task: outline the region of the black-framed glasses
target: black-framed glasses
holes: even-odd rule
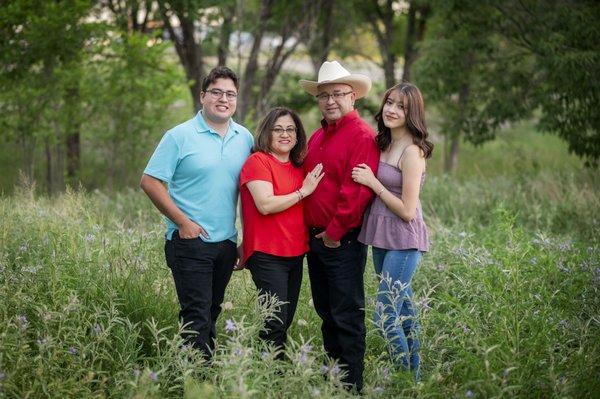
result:
[[[236,99],[238,95],[236,92],[232,91],[224,91],[220,89],[212,88],[214,89],[207,90],[206,93],[209,93],[212,97],[214,99],[218,99],[222,98],[223,94],[225,94],[227,99],[230,100],[234,100]]]
[[[297,128],[295,127],[288,127],[284,129],[285,128],[280,127],[276,127],[272,129],[272,132],[278,135],[278,136],[282,136],[285,133],[291,136],[296,134],[297,130]]]
[[[352,93],[352,91],[348,91],[350,92],[335,92],[331,94],[327,93],[321,93],[315,96],[320,102],[325,102],[329,101],[330,96],[331,97],[335,100],[339,100],[347,95]]]

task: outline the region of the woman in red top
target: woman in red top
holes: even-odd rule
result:
[[[308,250],[308,234],[301,200],[313,192],[323,176],[321,163],[304,177],[301,165],[306,148],[306,135],[299,117],[292,111],[283,107],[278,107],[271,110],[260,124],[252,154],[243,166],[240,177],[240,190],[243,225],[243,255],[241,264],[247,266],[260,293],[266,293],[277,296],[280,301],[285,302],[278,310],[275,318],[266,321],[266,328],[260,334],[261,338],[273,343],[277,349],[282,349],[286,341],[287,330],[291,324],[295,312],[301,285],[303,256]],[[282,357],[283,352],[279,352],[278,357]]]

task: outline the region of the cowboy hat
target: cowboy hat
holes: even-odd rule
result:
[[[318,86],[326,84],[333,84],[337,83],[350,85],[356,94],[357,99],[365,96],[371,88],[371,80],[368,76],[360,74],[352,74],[347,70],[337,61],[326,61],[321,66],[318,73],[318,81],[299,80],[301,86],[305,91],[314,96],[318,95]]]

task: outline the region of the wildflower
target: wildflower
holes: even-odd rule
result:
[[[262,351],[261,354],[261,360],[266,361],[269,357],[269,353],[265,351]]]
[[[48,342],[46,338],[41,338],[43,339],[37,339],[37,341],[36,341],[39,346],[43,346]]]
[[[243,349],[238,347],[238,348],[235,349],[233,353],[234,355],[234,356],[238,357],[242,357],[244,355],[244,351]]]
[[[27,252],[28,250],[28,245],[26,244],[22,244],[19,249],[20,249],[21,252]]]
[[[72,355],[78,354],[76,353],[78,352],[77,349],[74,347],[69,347],[68,352]]]
[[[235,323],[232,319],[227,319],[226,322],[225,330],[228,332],[232,332],[237,330],[237,327]]]
[[[594,283],[596,284],[600,284],[600,268],[596,267],[594,270]]]
[[[314,307],[314,302],[312,298],[310,298],[308,302],[308,303],[310,307]]]
[[[322,365],[320,369],[320,372],[323,374],[327,374],[329,371],[329,367],[326,365]]]
[[[28,329],[27,328],[29,324],[27,317],[24,315],[20,315],[16,317],[16,323],[18,327],[22,330]]]
[[[139,369],[134,369],[132,372],[133,374],[136,378],[140,376],[141,372]]]
[[[100,324],[96,323],[93,328],[95,333],[98,334],[102,332],[102,326]]]
[[[321,395],[321,391],[317,388],[312,388],[311,392],[311,396],[314,397],[319,397]]]
[[[389,380],[390,376],[389,368],[386,367],[384,368],[382,373],[385,380]]]
[[[530,259],[530,263],[533,265],[537,265],[538,261],[537,257],[532,257],[534,258]]]
[[[465,238],[467,235],[468,234],[464,231],[461,232],[457,235],[461,238]]]
[[[473,391],[471,390],[467,390],[465,394],[465,397],[470,398],[474,397],[475,395]]]
[[[303,344],[300,348],[301,353],[307,354],[308,353],[313,349],[313,346],[307,343],[305,344]]]
[[[95,239],[95,235],[94,235],[90,233],[88,233],[85,238],[87,242],[93,242]]]
[[[335,364],[331,369],[330,371],[333,376],[337,376],[341,371],[339,365]]]
[[[157,373],[153,371],[152,370],[149,374],[149,379],[152,381],[156,382],[158,379]]]
[[[378,394],[380,394],[384,392],[384,388],[382,387],[376,386],[378,387],[373,388],[373,393]]]
[[[0,372],[0,381],[4,379],[6,376],[7,375],[3,372]]]
[[[308,325],[308,322],[306,320],[302,319],[298,319],[297,323],[299,326],[304,327]]]
[[[221,307],[222,307],[223,310],[232,310],[233,308],[234,307],[232,302],[228,301],[226,302],[224,302]]]
[[[368,297],[367,299],[367,303],[370,307],[371,306],[375,305],[375,299],[372,297]]]
[[[304,365],[308,363],[308,357],[306,353],[301,353],[299,357],[298,358],[298,362],[300,365]]]
[[[23,268],[23,271],[33,274],[36,274],[37,272],[41,267],[41,265],[36,265],[38,266],[34,266]]]

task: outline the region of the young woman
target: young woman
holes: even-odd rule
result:
[[[424,105],[421,93],[416,86],[409,83],[401,83],[387,90],[376,118],[378,126],[377,143],[381,152],[377,178],[366,164],[361,164],[353,168],[352,177],[355,181],[371,188],[377,196],[365,214],[359,241],[372,246],[374,267],[380,280],[375,318],[376,323],[382,327],[393,361],[399,366],[413,371],[418,378],[420,360],[419,356],[418,323],[411,285],[411,281],[423,252],[427,251],[429,243],[427,229],[423,220],[419,194],[424,181],[426,161],[432,154],[433,144],[427,140],[428,134],[424,117]]]
[[[277,310],[276,319],[267,320],[265,330],[261,332],[260,337],[273,343],[278,349],[282,349],[286,341],[287,330],[292,322],[301,288],[303,255],[308,251],[308,232],[304,220],[302,200],[313,192],[323,176],[321,164],[317,165],[305,178],[301,165],[307,142],[305,131],[299,118],[294,112],[286,108],[279,107],[271,110],[261,122],[252,155],[248,159],[242,169],[240,177],[240,189],[243,223],[243,254],[241,264],[248,268],[260,293],[269,293],[285,303]]]

